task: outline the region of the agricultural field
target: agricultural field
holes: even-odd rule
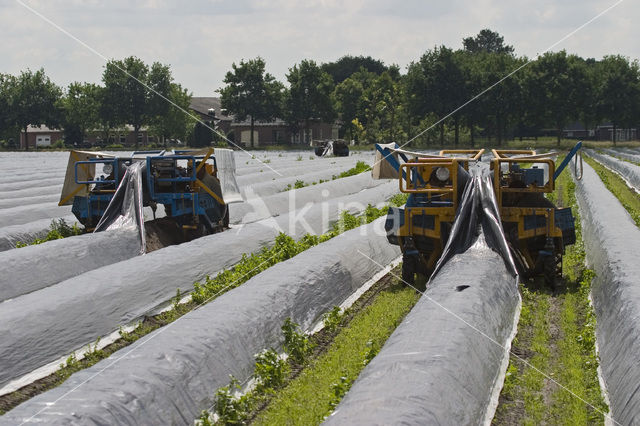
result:
[[[375,157],[372,151],[354,152],[348,157],[315,157],[312,152],[270,151],[235,152],[236,180],[244,201],[229,205],[230,229],[186,242],[163,240],[148,227],[147,253],[141,255],[137,233],[127,228],[85,235],[68,206],[58,206],[69,153],[0,153],[0,415],[0,425],[27,422],[137,424],[424,424],[632,424],[640,422],[640,358],[640,282],[640,266],[633,246],[640,240],[640,149],[584,149],[584,163],[570,164],[547,197],[559,206],[572,207],[576,223],[576,242],[564,252],[562,283],[552,290],[539,279],[516,280],[502,257],[480,238],[465,252],[452,255],[429,282],[409,286],[401,281],[401,250],[388,242],[384,226],[388,208],[402,206],[407,198],[398,192],[398,180],[373,180],[370,169]],[[162,218],[165,212],[144,209],[145,219]]]

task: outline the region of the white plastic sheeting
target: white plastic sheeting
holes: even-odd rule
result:
[[[640,424],[640,329],[640,263],[637,256],[640,251],[640,231],[633,220],[615,196],[608,191],[590,165],[584,164],[583,179],[576,182],[576,196],[580,209],[584,244],[590,266],[596,272],[591,293],[597,319],[596,330],[601,370],[609,396],[611,410],[615,423],[625,425]]]
[[[153,424],[191,424],[201,411],[210,407],[211,398],[217,389],[228,384],[230,373],[243,381],[252,374],[255,354],[268,347],[278,347],[282,342],[280,327],[288,316],[308,330],[323,313],[340,304],[377,272],[380,268],[364,256],[371,257],[384,266],[400,255],[399,250],[386,241],[383,218],[367,226],[347,232],[261,273],[241,286],[118,352],[88,369],[76,373],[63,384],[24,403],[0,418],[0,424],[10,424],[27,420],[52,424],[113,424],[130,425]],[[362,251],[365,256],[354,254]]]
[[[588,155],[592,157],[606,167],[617,173],[625,179],[636,191],[640,191],[640,167],[625,161],[606,155],[599,154],[594,151],[589,151]]]
[[[0,302],[44,288],[88,271],[125,260],[137,255],[140,251],[139,237],[135,230],[124,229],[120,230],[82,235],[77,237],[55,240],[42,244],[0,252]],[[4,306],[0,303],[0,311]]]
[[[224,200],[226,204],[241,202],[242,199],[235,174],[236,170],[234,151],[229,149],[216,149],[214,153],[218,169],[218,175]]]
[[[139,250],[139,254],[144,254],[146,250],[146,244],[144,218],[142,211],[143,205],[143,190],[142,175],[146,169],[146,164],[142,162],[133,162],[131,165],[127,166],[126,171],[104,213],[95,228],[94,233],[110,230],[135,230],[139,238],[138,244]]]
[[[334,425],[345,424],[426,424],[459,425],[481,424],[485,418],[491,418],[491,398],[498,393],[502,385],[502,375],[517,321],[520,299],[515,279],[508,271],[500,255],[479,241],[464,253],[456,255],[444,265],[420,300],[387,341],[379,353],[362,372],[326,424]]]
[[[46,218],[20,225],[16,225],[0,228],[0,252],[15,248],[16,244],[19,242],[25,243],[30,242],[37,238],[43,238],[50,230],[52,219]],[[60,219],[63,219],[68,225],[72,225],[77,222],[75,216],[71,215],[66,215]]]
[[[358,193],[320,203],[311,204],[291,213],[243,226],[176,246],[172,246],[138,257],[90,271],[49,287],[3,302],[0,306],[0,347],[0,386],[66,354],[115,330],[120,326],[140,318],[174,296],[177,288],[184,292],[190,291],[194,282],[234,265],[244,253],[256,252],[262,247],[272,244],[279,231],[283,231],[297,239],[308,233],[325,233],[344,210],[356,213],[363,211],[367,204],[382,202],[397,193],[397,182],[390,182]]]
[[[66,216],[70,213],[70,208],[67,206],[58,207],[57,203],[43,203],[39,204],[32,204],[8,208],[0,210],[0,228],[8,226],[24,224],[38,220],[47,218],[51,219]]]
[[[369,173],[363,173],[358,175],[283,192],[260,198],[252,197],[246,202],[232,206],[230,210],[230,222],[234,224],[241,223],[248,223],[276,216],[301,208],[311,202],[319,202],[334,198],[356,193],[380,185],[383,181],[373,179]]]

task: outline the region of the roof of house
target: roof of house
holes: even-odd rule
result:
[[[192,97],[190,104],[190,109],[197,112],[202,115],[206,116],[209,115],[209,109],[213,108],[215,112],[215,117],[220,120],[229,121],[233,121],[233,116],[229,115],[223,115],[221,105],[220,98],[216,97]]]

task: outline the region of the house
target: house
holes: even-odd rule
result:
[[[53,129],[43,125],[37,126],[29,125],[27,128],[26,139],[29,149],[33,148],[50,146],[59,140],[64,139],[64,131],[61,129]],[[25,133],[23,130],[20,134],[20,148],[25,150]]]
[[[206,123],[214,122],[212,127],[224,135],[228,135],[231,129],[231,124],[233,120],[233,116],[227,115],[227,112],[221,108],[220,98],[216,97],[192,97],[189,107],[197,118]]]
[[[309,144],[311,140],[334,139],[338,138],[339,125],[335,123],[327,123],[315,121],[309,123],[309,128],[307,132],[303,129],[298,131],[290,126],[282,119],[277,119],[270,122],[264,122],[258,121],[254,122],[254,146],[293,144]],[[251,136],[251,125],[249,119],[241,122],[232,122],[231,127],[235,141],[246,146],[250,146]]]
[[[613,125],[609,123],[598,124],[595,128],[587,129],[579,122],[575,122],[563,129],[563,137],[571,139],[586,139],[600,141],[613,141]],[[616,128],[616,141],[630,141],[638,139],[638,128]]]
[[[125,146],[135,146],[136,141],[136,137],[133,126],[127,125],[120,129],[112,129],[107,138],[103,132],[96,130],[87,133],[81,147],[102,146],[117,144]],[[64,129],[51,129],[45,126],[33,126],[29,125],[27,129],[27,139],[29,148],[43,147],[50,146],[60,140],[64,140]],[[148,135],[148,128],[140,128],[138,135],[138,145],[143,146],[155,142],[155,137]],[[25,135],[23,130],[20,135],[20,148],[25,150]]]

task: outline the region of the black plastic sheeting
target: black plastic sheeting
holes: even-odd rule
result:
[[[252,253],[272,244],[278,233],[282,231],[297,239],[308,233],[324,234],[344,209],[353,213],[362,212],[368,203],[382,202],[397,192],[396,182],[390,182],[362,192],[315,204],[281,216],[253,223],[176,246],[172,246],[114,264],[95,269],[57,284],[1,303],[0,312],[0,387],[95,340],[100,336],[104,336],[156,309],[175,295],[177,287],[184,293],[192,290],[194,282],[216,273],[237,263],[243,253]]]
[[[591,293],[597,319],[596,330],[601,370],[609,396],[611,411],[615,422],[624,425],[640,424],[640,349],[640,263],[637,256],[640,251],[640,231],[633,220],[617,199],[604,185],[591,167],[584,163],[583,179],[576,182],[576,197],[580,208],[584,244],[590,266],[596,272]]]
[[[281,327],[287,316],[308,330],[318,321],[323,313],[340,304],[381,269],[358,251],[385,266],[400,255],[399,250],[386,241],[382,218],[367,226],[350,231],[270,268],[228,293],[116,353],[92,367],[74,374],[63,384],[24,403],[0,418],[0,424],[15,424],[27,420],[49,424],[111,424],[130,425],[153,424],[191,424],[203,409],[210,408],[212,396],[217,389],[228,384],[230,374],[243,381],[252,375],[255,354],[268,347],[279,347],[282,342]]]
[[[471,178],[466,184],[451,232],[442,254],[436,265],[432,278],[436,276],[439,270],[456,254],[463,253],[476,242],[480,231],[483,231],[488,246],[500,254],[505,262],[507,269],[513,276],[517,275],[515,264],[503,231],[499,212],[491,178],[486,167],[477,166],[471,169]]]
[[[418,424],[435,424],[458,425],[481,424],[493,416],[495,408],[491,403],[502,387],[502,372],[506,369],[511,339],[515,329],[520,301],[516,281],[507,269],[501,256],[485,245],[481,238],[470,249],[451,258],[430,283],[424,295],[394,332],[379,353],[362,372],[332,416],[325,423],[331,425],[357,424],[361,425]]]

